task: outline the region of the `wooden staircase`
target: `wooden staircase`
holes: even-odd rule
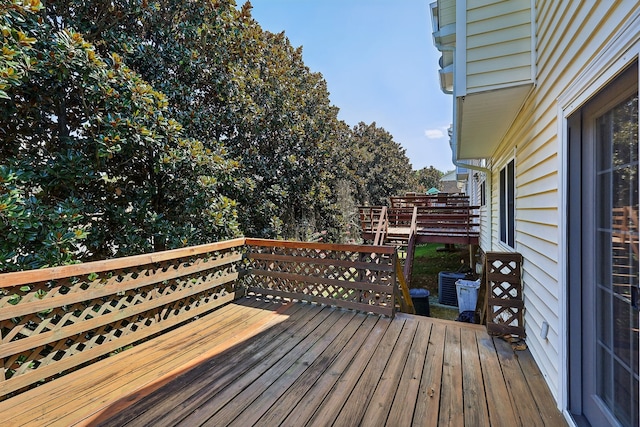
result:
[[[365,241],[374,245],[388,245],[406,250],[406,256],[404,266],[404,277],[408,285],[410,283],[416,245],[422,243],[464,244],[477,245],[479,240],[479,216],[477,212],[478,206],[469,206],[469,196],[440,194],[435,196],[423,195],[409,195],[390,198],[390,207],[384,206],[364,206],[359,208],[359,213],[362,232],[362,237]]]

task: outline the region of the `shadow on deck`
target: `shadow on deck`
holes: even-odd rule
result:
[[[565,424],[538,369],[528,352],[515,353],[506,342],[489,337],[483,327],[399,313],[410,308],[395,249],[387,246],[363,246],[241,239],[118,259],[0,275],[0,314],[2,374],[0,378],[0,426],[46,425],[186,425],[190,426],[253,425],[456,425],[561,425]]]
[[[55,381],[0,403],[0,413],[7,417],[3,425],[83,424],[116,426],[181,425],[198,426],[297,425],[387,425],[391,426],[432,425],[478,426],[487,425],[566,425],[528,351],[514,352],[505,341],[488,336],[483,327],[400,313],[394,318],[308,303],[281,303],[253,297],[241,299],[165,335],[71,374],[63,381]],[[85,387],[68,387],[82,382]]]

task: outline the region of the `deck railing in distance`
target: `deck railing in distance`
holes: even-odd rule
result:
[[[0,372],[0,398],[5,398],[15,392],[32,386],[173,327],[235,299],[243,255],[245,238],[193,247],[130,257],[0,275],[0,358],[2,365]]]
[[[246,239],[247,257],[249,264],[245,278],[247,292],[320,303],[391,316],[394,314],[396,279],[396,248],[385,246],[355,245],[345,245],[252,239]]]
[[[390,207],[393,208],[422,207],[443,206],[469,206],[469,196],[457,194],[440,193],[436,195],[417,195],[413,194],[402,196],[394,196],[390,197]]]
[[[28,271],[0,274],[0,400],[56,378],[126,347],[157,336],[234,300],[250,291],[293,300],[302,300],[393,316],[397,306],[406,307],[406,301],[401,301],[396,273],[397,258],[395,248],[384,246],[334,245],[327,244],[262,240],[240,238],[211,244],[123,258]]]
[[[637,283],[639,272],[637,264],[637,260],[640,254],[639,249],[640,236],[639,231],[638,206],[624,206],[612,209],[611,218],[611,226],[612,230],[611,235],[612,267],[612,284],[616,293],[623,298],[628,298],[632,300],[632,306],[635,298],[634,293],[638,287],[633,284]]]
[[[418,242],[460,243],[477,244],[479,236],[479,225],[480,216],[477,210],[480,208],[476,206],[444,206],[440,207],[436,206],[430,207],[418,207],[416,223],[417,229]]]

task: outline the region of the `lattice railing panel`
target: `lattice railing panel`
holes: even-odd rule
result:
[[[485,256],[485,266],[487,286],[487,329],[489,333],[501,335],[508,334],[515,335],[521,338],[525,338],[523,319],[524,305],[522,291],[522,255],[518,253],[487,252]]]
[[[269,241],[254,239],[247,239],[248,272],[244,278],[250,292],[274,295],[279,297],[317,302],[365,311],[393,315],[395,276],[394,272],[395,248],[380,246],[333,245],[312,243]]]
[[[52,377],[140,340],[168,329],[233,299],[243,257],[244,238],[229,242],[126,258],[25,272],[4,274],[0,283],[0,357],[2,361],[2,371],[0,375],[0,395],[5,397],[15,391]]]
[[[394,312],[395,269],[397,260],[394,247],[380,246],[333,245],[308,243],[236,239],[202,246],[111,260],[0,275],[0,398],[5,398],[20,391],[56,377],[133,344],[166,331],[234,299],[248,288],[252,292],[294,300],[305,300],[391,316]]]

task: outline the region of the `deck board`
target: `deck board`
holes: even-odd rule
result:
[[[464,424],[462,377],[462,365],[460,344],[460,328],[453,325],[446,327],[445,340],[445,346],[441,388],[441,394],[438,426],[460,426]]]
[[[484,390],[488,408],[490,424],[496,426],[507,426],[519,425],[511,403],[511,397],[504,378],[501,365],[496,353],[494,340],[488,336],[477,335],[477,344],[483,372],[484,384]]]
[[[335,323],[326,321],[308,337],[310,347],[300,346],[283,358],[271,369],[261,376],[260,380],[253,383],[234,399],[235,404],[226,406],[204,425],[216,426],[220,425],[245,426],[253,425],[286,391],[289,385],[303,374],[308,375],[307,367],[317,360],[348,325],[353,318],[354,312],[344,312]]]
[[[442,323],[433,323],[431,333],[429,339],[428,348],[422,375],[419,393],[416,399],[416,405],[412,425],[415,426],[437,426],[438,421],[440,404],[443,363],[445,349],[444,342],[446,329],[446,325]]]
[[[339,335],[323,353],[311,363],[303,375],[298,376],[288,388],[277,399],[277,405],[273,400],[263,413],[252,404],[251,411],[257,418],[253,419],[251,425],[262,426],[269,426],[280,425],[289,414],[290,409],[300,405],[299,403],[312,387],[322,381],[322,377],[336,365],[340,364],[339,356],[344,353],[345,358],[350,358],[362,342],[358,337],[364,338],[374,325],[375,318],[359,313],[340,333]],[[292,381],[283,376],[283,389]],[[350,344],[353,349],[347,349]],[[308,402],[304,407],[309,408]]]
[[[384,334],[375,347],[373,352],[368,352],[365,364],[356,358],[336,387],[311,420],[312,425],[337,425],[341,426],[352,425],[359,425],[368,404],[383,371],[388,361],[391,351],[394,347],[404,324],[405,319],[398,319],[390,323]]]
[[[427,352],[431,330],[431,324],[427,322],[417,322],[417,327],[405,366],[393,399],[393,402],[387,420],[392,420],[399,425],[406,426],[411,425],[420,385],[420,382]]]
[[[391,318],[308,303],[277,304],[273,302],[242,299],[153,341],[146,343],[0,403],[1,425],[96,425],[115,426],[226,425],[291,426],[314,425],[366,426],[453,425],[566,425],[538,369],[528,351],[514,353],[508,343],[487,335],[483,327],[405,314]],[[133,360],[144,360],[147,370]],[[42,399],[43,404],[33,405],[34,399]]]
[[[240,344],[234,351],[235,358],[245,360],[244,364],[232,363],[217,363],[213,360],[203,363],[188,373],[177,378],[166,386],[163,393],[157,393],[148,397],[145,401],[126,411],[119,413],[110,420],[114,425],[118,424],[122,425],[130,419],[136,419],[139,424],[154,425],[161,420],[167,423],[178,422],[181,414],[177,411],[165,413],[162,405],[175,406],[182,405],[196,407],[218,389],[225,386],[246,371],[261,361],[263,357],[275,349],[282,335],[286,333],[294,334],[309,320],[316,314],[309,306],[294,304],[281,314],[289,317],[252,340]],[[210,379],[216,377],[216,382]]]
[[[393,396],[397,389],[407,362],[412,343],[414,340],[418,324],[418,322],[407,319],[392,352],[386,367],[381,370],[381,376],[372,398],[368,400],[363,418],[360,424],[368,426],[385,425],[393,400],[388,397]]]
[[[366,355],[372,353],[376,343],[381,337],[390,319],[368,316],[358,332],[344,349],[337,356],[334,362],[330,367],[314,384],[300,400],[294,408],[285,408],[290,412],[281,425],[292,426],[306,425],[326,398],[336,386],[349,366],[353,364],[357,354],[361,355],[361,362],[368,362],[363,360]],[[274,424],[258,423],[266,427]]]
[[[517,356],[507,342],[500,340],[495,342],[495,346],[509,392],[514,413],[519,419],[522,424],[529,422],[534,425],[543,425],[543,422],[535,405],[527,404],[522,403],[535,401],[533,397],[517,360]]]
[[[461,329],[461,352],[462,350],[463,384],[464,424],[481,426],[489,424],[488,412],[486,403],[484,400],[483,380],[480,357],[478,351],[476,339],[476,331],[468,329]]]

